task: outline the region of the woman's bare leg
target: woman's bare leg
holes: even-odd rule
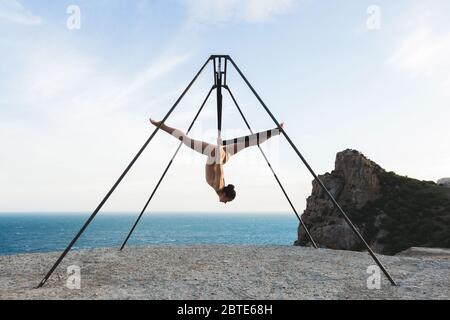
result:
[[[198,152],[204,155],[208,156],[208,158],[212,157],[213,158],[215,157],[216,151],[217,146],[209,143],[198,140],[193,139],[189,137],[180,130],[170,127],[165,124],[161,124],[160,129],[170,134],[179,140],[184,144],[193,150]],[[161,122],[150,119],[151,123],[156,126],[160,125]]]
[[[237,138],[231,143],[225,146],[226,150],[232,155],[234,155],[239,152],[249,147],[259,145],[265,142],[274,136],[280,135],[282,128],[283,130],[284,123],[281,123],[280,128],[277,128],[257,133],[248,136]],[[227,140],[230,142],[232,140]]]

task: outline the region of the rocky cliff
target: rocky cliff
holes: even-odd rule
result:
[[[439,179],[437,182],[438,185],[443,186],[449,188],[450,188],[450,178],[441,178],[443,179]]]
[[[346,150],[336,155],[335,168],[332,172],[319,176],[324,183],[358,228],[374,251],[385,254],[393,254],[412,247],[450,247],[450,189],[428,181],[421,181],[397,175],[392,172],[388,172],[356,150]],[[332,249],[359,250],[363,249],[360,242],[320,187],[314,180],[312,194],[307,200],[307,207],[302,217],[305,223],[318,245]],[[309,239],[300,225],[296,245],[309,245]]]

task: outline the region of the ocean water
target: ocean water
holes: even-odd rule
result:
[[[150,214],[143,217],[129,240],[128,245],[134,246],[145,245],[163,245],[208,244],[248,244],[271,245],[291,245],[296,240],[298,221],[295,215],[264,215],[234,214],[226,216],[222,215],[204,215]],[[63,250],[83,225],[89,215],[83,214],[0,214],[0,255],[41,252],[58,251]],[[138,215],[124,214],[105,214],[99,213],[73,248],[77,249],[107,247],[117,247],[121,245]]]

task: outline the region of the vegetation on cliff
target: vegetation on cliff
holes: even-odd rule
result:
[[[372,242],[383,229],[383,234],[378,241],[384,248],[382,253],[393,254],[414,246],[427,247],[450,247],[450,189],[429,181],[422,181],[398,175],[393,172],[387,172],[380,169],[379,176],[382,196],[376,200],[369,202],[362,208],[358,210],[347,208],[354,222],[362,227],[365,236]],[[375,222],[378,216],[379,222]]]

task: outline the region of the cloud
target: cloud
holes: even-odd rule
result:
[[[450,33],[436,34],[428,30],[417,30],[404,38],[394,49],[389,61],[401,69],[410,72],[415,75],[426,74],[431,74],[438,70],[445,68],[447,71],[450,66]]]
[[[249,23],[260,23],[268,21],[275,15],[287,13],[292,7],[296,0],[219,0],[215,1],[203,0],[187,0],[188,9],[188,13],[191,20],[201,23],[212,24],[223,23],[231,21],[241,21]]]
[[[168,57],[163,58],[165,59],[159,59],[140,74],[136,76],[134,80],[129,84],[124,87],[114,98],[113,104],[117,105],[123,103],[137,92],[147,87],[152,82],[157,80],[161,77],[168,73],[184,62],[189,58],[189,54],[181,54]]]
[[[450,91],[450,30],[448,22],[448,18],[445,13],[450,9],[449,3],[444,1],[438,1],[435,6],[431,7],[422,2],[418,2],[405,12],[404,18],[400,20],[398,26],[402,32],[391,50],[388,60],[388,64],[414,78],[425,80],[427,84],[436,89],[444,95],[448,95]]]
[[[41,17],[35,15],[24,7],[24,5],[18,0],[0,0],[0,21],[4,21],[24,25],[38,25],[42,24],[43,20]]]
[[[158,105],[164,105],[172,96],[166,92],[158,91],[158,81],[170,73],[189,58],[189,54],[169,54],[154,60],[137,72],[123,72],[119,74],[109,70],[101,60],[85,54],[81,51],[72,52],[64,46],[60,47],[42,49],[30,44],[28,48],[34,48],[22,59],[16,62],[22,66],[21,75],[14,80],[23,84],[19,94],[9,94],[5,99],[18,104],[33,106],[27,112],[38,112],[42,114],[58,114],[63,115],[68,109],[67,102],[76,101],[76,105],[70,105],[76,113],[83,117],[87,111],[91,114],[103,111],[107,109],[111,112],[118,112],[122,109],[135,110],[137,105],[147,104],[148,100]]]
[[[0,102],[0,148],[9,154],[1,157],[0,165],[8,168],[8,173],[2,174],[0,188],[0,207],[3,211],[14,210],[83,210],[95,203],[111,180],[115,178],[149,135],[152,129],[148,123],[147,117],[167,110],[175,97],[167,92],[173,90],[160,85],[161,80],[170,75],[172,71],[186,60],[189,54],[168,54],[149,62],[146,68],[133,72],[126,70],[111,69],[100,59],[81,49],[72,52],[66,44],[58,43],[41,49],[37,42],[30,41],[24,54],[7,62],[22,66],[16,73],[12,82],[21,84],[20,90],[5,93]],[[153,154],[166,155],[168,147],[156,140],[152,145],[151,152],[147,152],[131,174],[125,191],[126,197],[119,200],[114,208],[132,208],[132,202],[140,201],[147,196],[148,190],[160,169],[158,160]],[[20,202],[20,197],[24,194],[32,195],[27,203]],[[73,191],[78,194],[73,200],[67,195]],[[174,144],[170,137],[163,141]],[[170,82],[177,86],[178,80]],[[141,176],[132,175],[141,171]]]

